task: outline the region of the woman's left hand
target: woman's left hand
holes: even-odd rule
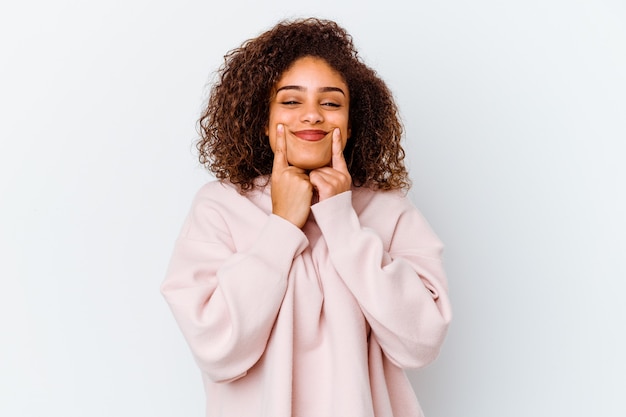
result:
[[[336,128],[333,132],[332,143],[332,152],[331,165],[313,170],[309,174],[309,178],[311,183],[317,192],[320,201],[322,201],[351,189],[351,177],[347,167],[343,153],[340,128]]]

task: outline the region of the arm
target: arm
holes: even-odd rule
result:
[[[216,210],[202,203],[196,203],[176,244],[164,283],[161,289],[200,368],[215,382],[233,380],[246,374],[262,355],[283,299],[287,286],[287,278],[293,258],[303,251],[309,243],[303,233],[291,224],[274,215],[270,215],[258,236],[250,236],[253,241],[245,252],[236,252],[229,229]]]
[[[400,368],[411,368],[424,366],[436,358],[446,333],[452,315],[447,292],[447,284],[441,261],[442,245],[420,214],[405,198],[398,196],[390,198],[378,211],[381,219],[388,219],[393,215],[397,220],[387,250],[383,241],[374,229],[363,228],[352,204],[352,192],[346,192],[314,205],[312,211],[328,245],[330,257],[338,273],[359,303],[375,337],[387,357]]]

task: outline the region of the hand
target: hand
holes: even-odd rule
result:
[[[271,179],[271,187],[272,209],[273,214],[277,215],[287,220],[301,229],[304,225],[309,215],[313,191],[313,187],[305,170],[289,165],[287,158],[287,147],[284,126],[280,124],[277,127],[276,141]]]
[[[320,201],[321,201],[351,189],[351,177],[346,164],[343,153],[340,128],[336,128],[333,132],[332,143],[332,151],[331,166],[319,168],[312,171],[309,174],[310,181],[317,192]]]

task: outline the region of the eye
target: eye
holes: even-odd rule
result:
[[[284,105],[291,106],[295,105],[300,104],[298,101],[292,100],[285,100],[287,101],[282,101],[281,104]]]
[[[341,107],[341,105],[333,102],[325,102],[321,104],[323,106],[335,108],[337,108]]]

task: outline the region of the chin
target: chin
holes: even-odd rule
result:
[[[288,160],[290,164],[299,168],[306,170],[311,170],[319,168],[330,165],[331,158],[332,154],[324,152],[321,156],[318,152],[311,152],[307,155],[306,153],[302,152],[294,155],[288,155]]]
[[[330,165],[330,161],[302,161],[297,160],[293,161],[289,161],[290,164],[299,168],[306,170],[312,170],[326,166]]]

